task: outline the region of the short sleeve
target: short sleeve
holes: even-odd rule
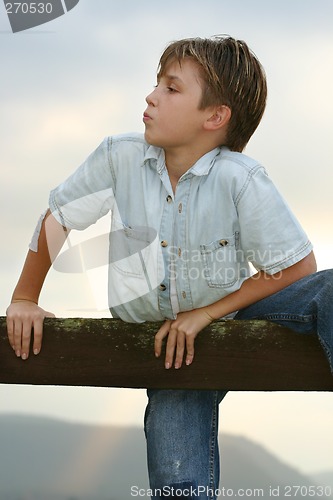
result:
[[[240,227],[240,246],[246,260],[252,263],[257,270],[262,270],[270,274],[274,274],[296,263],[308,255],[312,249],[312,245],[300,224],[271,180],[263,167],[258,167],[248,179],[237,201],[237,205]]]
[[[50,209],[54,217],[66,228],[82,230],[94,223],[105,214],[112,209],[114,202],[114,183],[110,168],[109,159],[109,141],[107,137],[76,171],[66,180],[50,193],[49,202]]]

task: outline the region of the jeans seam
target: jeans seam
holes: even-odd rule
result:
[[[279,313],[275,314],[271,314],[259,315],[252,319],[259,319],[283,321],[295,321],[300,323],[304,323],[311,322],[317,319],[317,315],[302,315],[294,314],[282,313]]]
[[[215,391],[214,394],[212,414],[212,427],[210,445],[210,449],[209,472],[209,483],[211,491],[214,491],[214,479],[215,481],[214,473],[215,455],[216,447],[217,413],[217,391]],[[210,497],[211,500],[214,500],[214,498]]]

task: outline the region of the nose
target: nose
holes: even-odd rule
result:
[[[156,89],[157,91],[156,87],[146,98],[146,100],[147,104],[152,106],[156,106],[157,102],[157,94]]]

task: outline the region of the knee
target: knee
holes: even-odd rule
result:
[[[329,269],[321,271],[320,271],[314,274],[319,281],[319,284],[322,291],[325,288],[327,292],[332,291],[333,293],[333,269]]]

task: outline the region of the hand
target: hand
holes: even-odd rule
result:
[[[161,353],[163,339],[168,336],[166,347],[165,368],[168,369],[172,366],[174,357],[175,361],[174,365],[176,369],[180,368],[182,364],[186,348],[186,357],[185,361],[186,365],[190,365],[194,357],[194,342],[197,335],[202,329],[211,323],[213,319],[204,308],[199,308],[191,311],[179,313],[175,320],[167,320],[158,331],[155,337],[155,354],[158,358]]]
[[[28,359],[32,327],[34,330],[33,350],[34,354],[38,354],[41,349],[43,330],[43,322],[45,317],[55,317],[54,314],[44,310],[33,302],[25,300],[13,302],[7,309],[7,330],[9,342],[15,352],[17,357],[21,357],[23,360]]]

